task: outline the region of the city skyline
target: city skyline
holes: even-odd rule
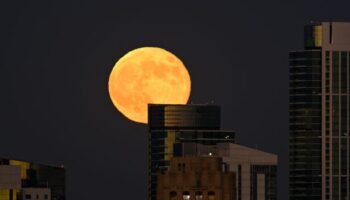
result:
[[[106,87],[109,73],[118,58],[134,48],[145,46],[158,46],[169,50],[182,58],[191,75],[193,84],[191,97],[189,102],[200,103],[214,102],[222,107],[222,128],[237,131],[237,141],[279,155],[278,185],[279,199],[287,199],[288,122],[288,52],[294,49],[302,49],[303,26],[311,21],[345,21],[350,19],[348,8],[350,3],[341,1],[278,2],[274,1],[222,2],[217,4],[212,2],[167,4],[158,2],[124,2],[69,1],[6,2],[1,13],[4,27],[1,33],[1,50],[2,60],[0,77],[1,85],[0,113],[1,124],[0,131],[3,136],[0,142],[0,157],[8,157],[57,165],[64,164],[67,169],[67,198],[72,199],[94,199],[111,197],[117,186],[120,198],[143,199],[147,193],[147,151],[147,128],[143,125],[131,123],[116,111],[109,99]],[[104,186],[88,184],[92,183],[105,183]],[[272,137],[277,141],[265,141]],[[102,173],[94,173],[97,168]],[[90,191],[83,194],[79,191]]]

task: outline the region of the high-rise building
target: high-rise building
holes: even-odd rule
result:
[[[157,178],[157,199],[164,200],[235,200],[235,177],[233,172],[228,171],[226,165],[222,160],[222,158],[209,156],[202,157],[200,156],[186,156],[184,157],[175,157],[171,159],[169,168],[164,171],[158,171]]]
[[[10,159],[6,159],[0,158],[0,200],[35,200],[65,200],[65,169],[62,167],[60,167],[38,164],[30,162]]]
[[[149,140],[149,150],[148,193],[148,200],[157,200],[157,172],[161,170],[167,170],[171,159],[175,156],[182,156],[182,151],[181,144],[184,142],[193,142],[208,145],[214,145],[217,143],[224,143],[222,142],[234,143],[235,135],[233,131],[226,131],[220,130],[220,107],[215,105],[161,105],[149,105],[148,110]]]
[[[291,200],[337,200],[350,199],[350,156],[349,129],[350,119],[349,115],[350,101],[349,97],[350,63],[350,23],[340,22],[322,22],[305,26],[304,33],[304,49],[290,52],[289,56],[290,68],[290,82],[289,91],[290,95],[289,112],[289,195]]]
[[[277,169],[278,159],[277,155],[269,153],[256,149],[237,144],[229,143],[219,143],[213,146],[203,145],[203,144],[184,142],[186,143],[182,143],[183,152],[183,156],[207,156],[220,157],[226,165],[228,171],[235,173],[235,200],[277,200]]]

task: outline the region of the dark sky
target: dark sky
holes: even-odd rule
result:
[[[147,143],[147,126],[127,121],[113,106],[109,98],[107,87],[108,76],[115,62],[128,51],[141,46],[159,46],[172,52],[182,59],[191,74],[192,84],[191,102],[204,103],[213,100],[222,107],[222,124],[224,129],[236,130],[238,142],[279,155],[279,199],[287,199],[288,111],[288,51],[303,48],[303,25],[311,21],[350,20],[350,1],[295,0],[291,1],[263,0],[228,1],[224,2],[212,1],[168,1],[75,1],[32,1],[24,0],[2,2],[0,9],[1,26],[0,37],[0,156],[34,161],[39,163],[64,164],[67,169],[67,196],[69,200],[122,199],[146,199]]]

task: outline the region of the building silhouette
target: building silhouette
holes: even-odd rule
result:
[[[156,200],[157,194],[157,172],[159,171],[166,170],[170,164],[170,160],[175,156],[182,156],[182,151],[181,144],[184,142],[193,142],[208,145],[213,145],[224,142],[234,143],[235,135],[234,131],[226,131],[220,130],[220,107],[215,105],[179,105],[151,104],[148,108],[149,143],[148,190],[148,200]]]
[[[164,200],[235,200],[235,178],[233,172],[229,172],[225,164],[222,160],[222,158],[208,156],[206,157],[190,156],[184,157],[173,157],[170,162],[169,169],[162,171],[158,171],[157,180],[157,199]]]
[[[60,167],[38,164],[30,162],[17,160],[0,158],[0,200],[65,200],[65,169],[62,167]]]
[[[350,53],[350,23],[340,22],[322,22],[305,26],[304,33],[304,50],[289,52],[290,72],[290,80],[289,93],[290,97],[289,112],[289,194],[291,200],[299,200],[303,199],[314,200],[337,200],[350,198],[350,172],[349,161],[350,157],[349,130],[350,119],[349,114],[349,89],[350,71],[349,67]]]

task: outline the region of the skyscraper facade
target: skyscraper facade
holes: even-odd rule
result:
[[[323,22],[305,26],[304,33],[304,50],[289,52],[289,72],[290,76],[289,91],[289,173],[289,195],[291,200],[307,199],[312,200],[337,200],[350,199],[350,156],[349,129],[350,119],[349,115],[350,101],[349,97],[350,63],[350,23],[340,22]]]
[[[193,142],[208,145],[213,145],[224,142],[234,143],[235,135],[233,131],[226,131],[220,130],[220,107],[215,105],[153,105],[149,105],[148,110],[149,142],[149,147],[148,194],[148,200],[157,200],[157,171],[167,170],[171,159],[175,156],[181,156],[183,151],[181,143],[186,142]]]

